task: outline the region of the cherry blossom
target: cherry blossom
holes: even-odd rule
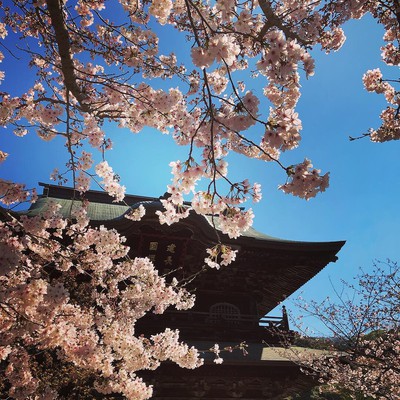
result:
[[[291,193],[308,200],[309,199],[316,196],[317,193],[321,191],[325,191],[329,184],[328,173],[320,177],[320,171],[312,168],[313,167],[309,160],[306,159],[302,164],[297,165],[294,169],[290,169],[290,176],[289,181],[280,188],[287,193]]]
[[[146,212],[145,207],[141,204],[136,208],[131,210],[127,213],[124,216],[124,217],[133,221],[140,221],[143,216],[144,216]]]
[[[10,394],[17,399],[24,399],[35,393],[54,390],[54,383],[42,381],[39,387],[40,377],[30,372],[35,364],[35,352],[29,352],[32,346],[47,354],[57,354],[60,365],[71,363],[101,380],[102,384],[97,387],[101,394],[107,390],[116,391],[131,399],[147,399],[151,394],[151,390],[134,373],[143,368],[155,369],[163,360],[171,360],[186,368],[194,368],[202,364],[198,351],[180,342],[178,331],[167,330],[148,339],[135,337],[134,322],[151,310],[160,314],[171,304],[182,310],[193,306],[193,297],[175,281],[169,285],[157,272],[150,260],[144,258],[128,259],[126,255],[129,249],[123,245],[123,238],[114,230],[108,230],[103,227],[91,228],[86,224],[74,224],[60,217],[58,204],[51,203],[42,217],[22,218],[1,224],[1,275],[0,308],[1,316],[0,331],[1,335],[0,348],[1,359],[6,362],[5,377],[11,385]],[[63,246],[57,236],[61,232],[71,240],[67,248]],[[113,365],[113,360],[118,360],[118,370]],[[120,377],[128,377],[126,381],[120,381]],[[17,240],[20,235],[24,241]],[[41,275],[43,268],[47,273]]]
[[[204,261],[209,267],[213,268],[218,269],[222,266],[226,266],[233,262],[236,258],[237,250],[234,250],[230,247],[226,245],[220,245],[220,244],[213,247],[214,248],[207,249],[208,257],[205,258]]]

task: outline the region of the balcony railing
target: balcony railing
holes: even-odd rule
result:
[[[208,312],[186,311],[167,310],[164,314],[169,320],[184,323],[208,324],[212,325],[219,324],[234,325],[238,326],[241,325],[251,327],[257,327],[285,330],[289,330],[287,319],[285,314],[281,317],[271,316],[267,316],[260,318],[255,315],[242,314],[236,315],[219,315],[211,314]]]
[[[191,339],[202,340],[249,340],[264,341],[272,343],[279,342],[283,336],[290,336],[290,333],[285,314],[281,317],[269,316],[260,318],[255,315],[242,314],[234,315],[216,315],[208,312],[167,310],[163,315],[149,315],[137,322],[140,333],[151,333],[163,327],[169,327],[173,329],[179,329],[182,336],[187,340]]]

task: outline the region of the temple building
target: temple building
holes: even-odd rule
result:
[[[285,309],[280,316],[267,316],[281,302],[312,278],[328,264],[337,260],[337,254],[343,245],[344,241],[328,242],[302,242],[278,239],[259,232],[251,228],[235,241],[219,232],[222,242],[238,250],[236,261],[227,267],[216,270],[204,267],[205,250],[218,242],[211,218],[191,212],[189,217],[171,226],[161,225],[155,212],[162,209],[161,199],[127,194],[125,204],[112,202],[112,198],[100,191],[90,191],[84,194],[89,203],[88,212],[92,225],[114,228],[127,239],[126,244],[131,247],[130,257],[150,257],[161,274],[169,274],[181,280],[188,279],[188,287],[196,292],[195,307],[187,311],[168,310],[162,315],[149,315],[139,321],[137,326],[138,332],[147,335],[159,332],[166,327],[179,329],[183,340],[205,351],[219,343],[220,348],[235,347],[245,341],[247,345],[247,356],[240,350],[223,353],[224,363],[218,366],[213,361],[213,354],[204,352],[205,365],[195,370],[185,370],[167,362],[155,371],[145,371],[140,374],[149,383],[154,385],[154,399],[262,399],[283,399],[292,391],[311,384],[309,379],[302,374],[298,366],[276,350],[290,341],[292,335]],[[69,216],[74,202],[81,202],[71,188],[42,184],[44,193],[26,214],[33,216],[43,210],[50,199],[56,200],[62,207],[62,215]],[[123,217],[127,212],[141,204],[146,208],[146,214],[139,223]]]

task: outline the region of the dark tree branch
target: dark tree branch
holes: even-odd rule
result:
[[[47,8],[51,18],[51,24],[54,30],[59,53],[61,61],[61,67],[64,78],[64,82],[67,90],[74,96],[79,103],[81,110],[86,112],[90,110],[89,104],[85,102],[88,97],[80,87],[77,82],[78,79],[76,75],[72,55],[69,33],[63,15],[63,7],[62,0],[47,0]]]
[[[283,31],[286,37],[293,39],[297,39],[298,42],[304,46],[310,45],[310,42],[303,39],[298,34],[294,32],[287,26],[282,23],[282,21],[274,12],[269,1],[267,0],[259,0],[259,5],[261,9],[267,20],[265,24],[259,33],[259,39],[260,41],[270,28],[274,26]]]

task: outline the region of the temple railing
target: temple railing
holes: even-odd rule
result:
[[[235,326],[239,327],[258,328],[281,330],[285,331],[289,329],[284,317],[279,317],[271,316],[259,318],[258,316],[254,315],[242,314],[233,316],[231,315],[226,316],[222,315],[212,315],[208,312],[186,311],[167,310],[163,315],[170,320],[179,324],[189,324],[193,326],[193,324],[212,325],[228,325],[233,327]]]
[[[220,315],[210,314],[209,312],[185,311],[168,310],[163,314],[173,321],[189,322],[192,323],[194,322],[212,324],[222,323],[232,325],[237,325],[258,326],[266,328],[271,328],[285,330],[289,330],[287,319],[285,312],[282,317],[270,316],[259,317],[255,315],[248,314],[230,315]]]
[[[267,328],[270,328],[284,330],[288,330],[288,324],[285,324],[285,318],[283,317],[279,317],[270,316],[266,317],[263,317],[258,320],[259,324],[259,326]]]
[[[209,312],[167,310],[162,315],[154,314],[149,314],[144,318],[140,319],[137,324],[138,332],[146,334],[156,332],[162,327],[168,327],[172,329],[178,329],[184,339],[207,340],[220,340],[243,341],[254,340],[258,342],[263,341],[269,343],[276,343],[281,341],[282,337],[288,338],[291,333],[284,316],[280,317],[270,316],[260,318],[256,315],[243,314],[233,315],[216,315]]]

